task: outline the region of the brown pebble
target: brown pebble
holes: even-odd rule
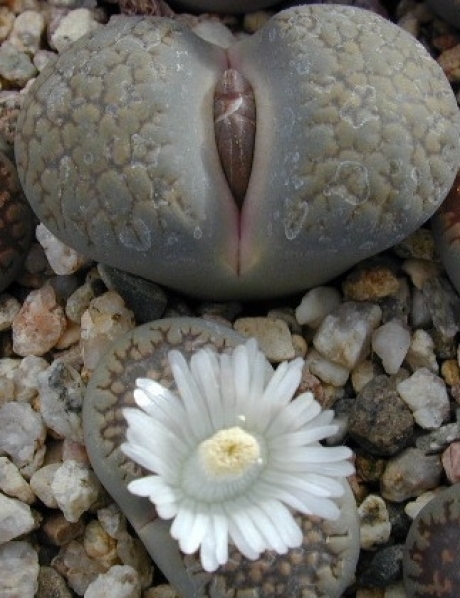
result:
[[[42,566],[39,571],[38,580],[38,590],[34,598],[72,598],[73,594],[68,587],[65,580],[54,568],[46,566]]]
[[[49,516],[43,524],[42,528],[49,542],[57,546],[61,546],[78,537],[84,532],[85,527],[84,523],[81,519],[74,523],[67,521],[62,513],[57,513]]]

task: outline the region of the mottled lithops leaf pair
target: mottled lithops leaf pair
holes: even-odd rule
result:
[[[455,98],[441,69],[418,42],[398,27],[371,12],[343,6],[312,5],[280,12],[255,34],[240,41],[228,50],[209,44],[175,21],[162,18],[121,18],[80,40],[43,71],[28,95],[18,123],[16,157],[24,190],[39,217],[60,239],[94,259],[192,295],[220,299],[249,299],[293,293],[329,280],[362,259],[400,241],[435,212],[451,186],[460,161],[460,117]]]

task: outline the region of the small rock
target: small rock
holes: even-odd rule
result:
[[[402,544],[398,544],[383,548],[374,555],[365,571],[359,578],[360,585],[383,588],[396,581],[401,578],[402,572],[403,552],[404,548]]]
[[[368,495],[358,508],[358,514],[360,521],[360,543],[362,549],[367,550],[373,550],[382,544],[386,543],[390,537],[391,531],[391,525],[389,520],[389,516],[385,501],[380,497],[376,495]]]
[[[440,427],[444,421],[448,419],[450,410],[450,406],[446,388],[443,380],[425,368],[421,368],[415,372],[412,376],[401,382],[396,387],[398,392],[402,399],[412,411],[415,420],[422,428],[429,429],[435,429]]]
[[[394,272],[388,266],[379,264],[367,267],[361,267],[354,269],[350,275],[348,275],[342,286],[345,298],[352,301],[376,301],[383,298],[397,293],[400,285],[400,282]]]
[[[46,428],[40,415],[32,409],[30,405],[26,403],[7,403],[0,408],[0,450],[9,455],[14,464],[20,469],[28,465],[33,461],[36,455],[40,450],[41,456],[39,461],[43,462],[44,452],[44,444],[46,436]]]
[[[375,377],[371,382],[367,384],[352,403],[349,420],[349,434],[357,443],[372,454],[379,456],[390,456],[402,450],[411,442],[413,435],[414,421],[410,411],[398,395],[388,376],[381,375]]]
[[[83,544],[86,552],[90,557],[100,562],[108,569],[119,562],[117,550],[117,541],[105,531],[100,522],[96,520],[92,520],[87,525],[84,532]]]
[[[320,286],[310,290],[305,294],[295,312],[296,319],[300,325],[307,325],[312,328],[316,329],[327,315],[341,303],[341,294],[333,287]]]
[[[408,259],[402,264],[402,269],[410,278],[412,283],[417,290],[422,290],[426,282],[440,274],[441,268],[439,264],[419,259]]]
[[[310,372],[324,382],[331,384],[337,387],[344,386],[349,376],[349,370],[344,367],[325,358],[313,348],[308,354],[306,361],[306,364]]]
[[[81,519],[75,522],[70,522],[66,520],[63,514],[58,512],[52,514],[46,518],[42,525],[43,532],[50,543],[56,546],[62,546],[79,537],[85,532],[85,522]]]
[[[0,544],[3,544],[33,530],[36,526],[35,521],[29,506],[16,499],[10,498],[0,492]]]
[[[90,303],[97,295],[94,283],[90,280],[87,280],[84,284],[77,288],[75,292],[69,297],[66,303],[65,310],[66,316],[73,322],[79,325],[83,314],[89,307]]]
[[[59,275],[69,275],[77,271],[89,263],[88,259],[60,241],[41,223],[36,227],[36,237],[38,241],[43,248],[48,261],[54,272]]]
[[[180,598],[179,594],[176,591],[173,587],[167,584],[160,584],[160,585],[150,588],[144,592],[143,598]],[[236,598],[239,598],[238,591]]]
[[[51,285],[47,284],[41,288],[30,293],[26,298],[12,325],[13,337],[13,351],[22,356],[32,355],[41,356],[52,349],[66,328],[66,319],[62,307],[57,304],[55,292]]]
[[[427,490],[437,487],[439,484],[442,472],[442,468],[439,456],[427,456],[424,452],[419,449],[413,448],[408,448],[398,455],[389,461],[382,477],[380,486],[382,495],[385,499],[396,502],[401,502],[410,498],[418,496]]]
[[[404,586],[402,582],[396,582],[384,588],[384,598],[407,598],[407,594],[406,594]]]
[[[396,374],[401,366],[404,360],[410,345],[411,340],[410,333],[407,327],[397,320],[391,320],[372,332],[372,349],[377,355],[381,359],[383,367],[388,374]]]
[[[6,330],[11,328],[13,320],[19,312],[21,305],[17,299],[8,294],[4,293],[5,294],[0,295],[0,331]]]
[[[128,565],[134,568],[138,574],[140,583],[143,588],[147,587],[152,584],[153,572],[152,561],[143,544],[139,538],[134,538],[126,531],[121,531],[117,537],[117,553],[121,561],[124,565]]]
[[[3,42],[8,36],[13,26],[15,18],[14,14],[5,6],[0,6],[0,42]]]
[[[76,522],[82,514],[88,510],[91,506],[99,497],[101,493],[101,487],[100,483],[93,472],[89,467],[75,461],[68,460],[62,464],[55,474],[51,484],[51,488],[53,492],[59,507],[62,511],[66,519],[71,522]]]
[[[38,394],[38,378],[39,374],[48,368],[48,362],[43,358],[32,355],[27,356],[19,362],[19,366],[13,372],[12,377],[14,384],[14,397],[16,401],[27,402],[31,402]]]
[[[35,501],[35,496],[30,486],[20,473],[18,468],[5,456],[0,456],[0,490],[6,495],[17,499],[26,504],[31,504]]]
[[[458,423],[449,423],[429,433],[423,434],[416,439],[416,447],[424,451],[428,454],[434,454],[439,453],[445,449],[450,444],[455,441],[460,440],[460,428]]]
[[[454,47],[446,50],[441,53],[437,60],[439,64],[444,71],[447,77],[451,83],[458,82],[460,81],[460,45],[457,45]]]
[[[445,337],[449,339],[454,338],[460,328],[460,298],[447,280],[440,276],[435,276],[428,279],[422,287],[422,291],[426,304],[431,315],[434,327]]]
[[[120,295],[113,291],[109,291],[92,300],[88,308],[83,314],[81,320],[81,342],[84,365],[89,370],[93,370],[101,357],[107,350],[108,345],[118,337],[132,329],[135,325],[134,317],[132,312],[126,308],[123,300]]]
[[[380,369],[373,362],[369,360],[365,360],[357,365],[353,370],[351,374],[351,380],[355,393],[360,393],[367,384],[376,376],[380,373],[382,373]]]
[[[460,482],[460,442],[457,441],[450,444],[448,448],[444,451],[441,458],[445,473],[447,478],[451,484],[454,484]]]
[[[140,598],[141,594],[141,588],[137,572],[132,567],[125,565],[114,565],[107,573],[99,575],[88,587],[85,593],[85,598],[105,598],[109,595],[113,598]]]
[[[100,27],[100,25],[95,18],[92,10],[85,8],[78,8],[71,11],[61,19],[56,29],[52,34],[50,40],[50,45],[60,53],[71,44],[84,35]]]
[[[40,410],[46,426],[61,436],[83,444],[83,433],[81,417],[81,411],[83,403],[84,385],[77,370],[70,365],[56,360],[46,371],[39,374],[38,380],[40,399]]]
[[[460,384],[460,368],[458,364],[457,360],[452,359],[448,359],[443,362],[441,368],[441,375],[446,384],[450,386],[456,386]]]
[[[436,489],[425,492],[412,501],[407,502],[404,508],[405,512],[412,521],[424,507],[427,504],[431,501],[442,488],[438,488]]]
[[[38,591],[35,598],[72,598],[72,594],[67,585],[64,578],[52,567],[42,566],[40,568],[38,579]]]
[[[438,373],[439,368],[434,351],[434,342],[429,333],[422,329],[417,329],[413,334],[409,349],[406,356],[406,360],[413,371],[422,368],[426,368],[434,373]]]
[[[26,10],[18,15],[14,22],[12,30],[9,36],[8,42],[20,51],[29,54],[33,56],[38,50],[40,46],[41,39],[45,31],[45,18],[41,12],[30,10]]]
[[[38,579],[39,569],[38,556],[36,552],[28,542],[22,541],[12,541],[0,546],[0,569],[3,573],[0,577],[0,596],[7,598],[34,598],[38,588]]]
[[[117,538],[121,532],[126,531],[126,524],[127,526],[126,518],[115,503],[111,503],[108,507],[100,509],[97,512],[98,519],[106,533],[113,538]]]
[[[52,560],[52,566],[67,580],[69,585],[78,595],[83,596],[90,583],[95,580],[100,573],[105,573],[106,569],[98,562],[88,557],[81,543],[76,540],[72,540],[61,547],[59,554]]]
[[[52,482],[56,473],[61,466],[61,463],[53,463],[44,466],[37,470],[30,478],[30,484],[32,489],[35,494],[44,504],[50,508],[57,508],[58,506],[57,500],[51,487]]]
[[[12,85],[20,88],[25,87],[26,83],[37,75],[37,71],[30,58],[27,54],[18,50],[12,46],[4,43],[0,48],[0,80],[3,79]]]
[[[414,287],[412,290],[412,301],[410,313],[411,313],[411,321],[414,328],[418,328],[429,327],[432,322],[431,315],[422,292]]]
[[[433,261],[435,257],[435,251],[434,240],[431,230],[424,228],[420,228],[391,249],[400,257],[404,259],[410,258],[414,258],[429,261]]]
[[[266,356],[269,361],[276,363],[295,358],[295,350],[293,345],[290,331],[285,321],[279,319],[259,317],[248,317],[237,319],[234,324],[234,329],[241,334],[248,337],[254,337],[257,339],[260,349]]]
[[[378,326],[382,313],[379,306],[367,303],[346,302],[334,309],[322,322],[313,340],[314,347],[325,357],[332,361],[341,365],[350,370],[366,357],[370,347],[372,331]]]

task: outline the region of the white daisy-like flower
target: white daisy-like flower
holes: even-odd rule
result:
[[[283,553],[302,544],[303,534],[294,518],[295,512],[335,520],[341,513],[333,499],[344,493],[342,478],[354,472],[350,459],[352,452],[346,447],[323,447],[319,442],[337,431],[332,410],[323,411],[309,391],[292,400],[300,381],[304,361],[300,358],[280,364],[274,373],[264,355],[259,351],[255,340],[251,339],[228,354],[218,354],[209,349],[201,349],[193,355],[189,365],[179,350],[170,351],[168,358],[179,394],[176,394],[151,379],[138,378],[134,398],[138,408],[126,408],[123,412],[128,424],[125,443],[120,447],[127,456],[153,474],[131,481],[127,487],[133,494],[149,498],[162,519],[173,519],[169,533],[178,541],[182,553],[191,554],[199,549],[203,569],[213,571],[227,562],[229,541],[248,559],[257,559],[265,549]]]

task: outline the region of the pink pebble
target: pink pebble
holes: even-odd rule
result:
[[[442,455],[442,464],[448,479],[452,484],[454,484],[460,481],[460,441],[457,441],[450,444],[445,450]]]

